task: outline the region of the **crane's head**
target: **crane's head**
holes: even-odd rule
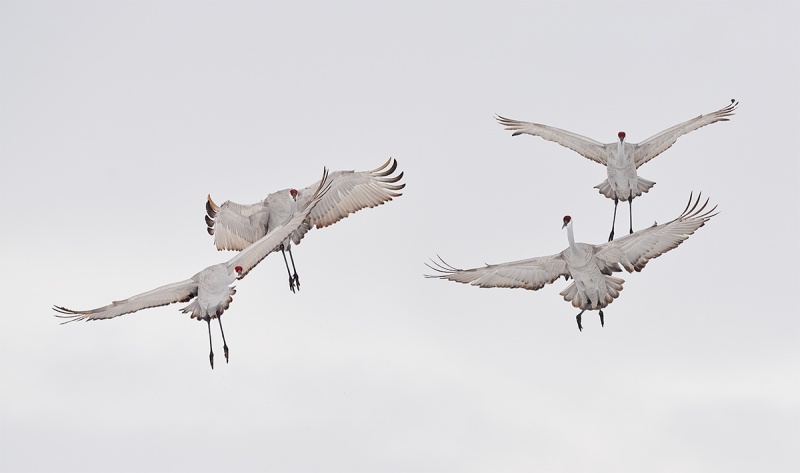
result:
[[[237,279],[240,279],[244,277],[243,273],[243,269],[242,266],[237,266],[234,268],[237,274]]]
[[[293,188],[289,191],[292,198],[292,199],[296,201],[297,199],[298,191],[295,189]]]
[[[619,137],[620,142],[623,142],[626,136],[625,132],[624,131],[620,131],[618,134],[618,139]]]
[[[568,214],[567,216],[564,216],[563,221],[562,229],[566,227],[567,227],[568,224],[571,223],[571,218]]]

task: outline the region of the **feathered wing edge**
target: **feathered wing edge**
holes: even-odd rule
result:
[[[214,237],[214,244],[219,251],[228,250],[239,251],[245,248],[265,235],[265,222],[269,215],[269,207],[262,201],[251,204],[240,204],[230,201],[226,201],[222,205],[218,205],[214,202],[209,193],[207,197],[205,221],[208,233]]]
[[[496,115],[495,119],[509,131],[513,131],[512,136],[517,136],[521,134],[527,134],[540,137],[548,141],[551,141],[574,151],[586,158],[603,165],[607,165],[608,157],[607,144],[602,143],[591,138],[566,130],[546,125],[531,122],[527,122],[511,119]]]
[[[650,227],[601,245],[596,254],[598,258],[609,263],[620,263],[628,272],[641,271],[649,261],[677,247],[698,229],[714,216],[718,214],[716,206],[706,211],[709,201],[708,197],[701,205],[701,192],[695,200],[691,192],[687,205],[681,215],[669,222],[661,225],[655,223]]]
[[[732,98],[730,104],[717,111],[701,115],[671,127],[656,134],[646,139],[635,145],[634,154],[635,165],[637,169],[644,164],[653,159],[674,145],[681,136],[708,125],[722,121],[729,121],[739,103],[739,102]]]
[[[316,208],[312,212],[310,222],[314,228],[323,228],[331,225],[365,208],[374,208],[402,195],[399,191],[405,188],[406,183],[396,184],[404,177],[404,171],[392,177],[398,166],[398,161],[391,156],[384,164],[373,170],[362,172],[340,172],[331,179],[331,190]],[[295,239],[295,243],[299,243],[299,239]],[[305,193],[301,191],[301,196]]]
[[[198,283],[193,278],[183,281],[166,285],[141,294],[136,295],[124,300],[114,301],[110,304],[96,309],[84,311],[74,310],[59,306],[53,306],[56,312],[55,317],[71,319],[62,323],[84,320],[93,320],[108,319],[150,308],[168,305],[173,303],[188,302],[198,294]]]
[[[555,255],[492,265],[464,270],[452,266],[437,255],[438,261],[431,259],[431,264],[425,263],[427,267],[440,274],[423,275],[427,278],[445,279],[456,282],[487,288],[497,287],[510,288],[522,288],[530,290],[538,290],[562,276],[566,279],[570,276],[565,262],[560,253]]]

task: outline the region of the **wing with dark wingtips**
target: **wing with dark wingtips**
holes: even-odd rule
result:
[[[434,261],[425,265],[440,274],[426,275],[424,277],[444,279],[465,284],[487,288],[499,287],[510,288],[522,288],[530,290],[537,290],[553,282],[562,276],[568,277],[570,275],[566,262],[560,253],[555,255],[534,258],[506,263],[496,264],[465,270],[456,268],[446,263],[440,258],[439,262]]]
[[[712,113],[701,115],[663,131],[639,143],[634,146],[634,161],[637,168],[660,154],[669,148],[683,135],[707,125],[722,121],[728,121],[729,117],[733,115],[738,103],[735,99],[732,99],[730,104],[723,108]]]
[[[500,116],[496,116],[496,120],[508,130],[513,131],[512,136],[516,136],[522,134],[527,134],[541,137],[546,140],[555,142],[574,151],[587,158],[600,164],[607,165],[610,144],[604,144],[590,138],[565,130],[549,126],[536,123],[520,121],[506,118]]]
[[[701,194],[695,200],[690,196],[689,201],[683,213],[675,219],[667,223],[659,225],[655,224],[650,227],[597,246],[596,256],[600,259],[609,263],[620,263],[628,272],[641,271],[649,261],[677,247],[712,217],[716,215],[716,206],[709,210],[705,210],[708,204],[708,199],[700,205]]]

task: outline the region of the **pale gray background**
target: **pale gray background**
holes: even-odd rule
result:
[[[794,2],[505,3],[51,2],[3,2],[0,6],[0,143],[2,154],[2,333],[0,337],[0,468],[4,471],[761,471],[800,471],[800,409],[798,296],[800,9]],[[623,129],[634,143],[686,119],[724,107],[732,97],[742,102],[733,120],[694,131],[640,171],[658,185],[633,206],[636,229],[678,216],[692,190],[706,193],[723,212],[681,246],[626,279],[623,295],[607,310],[605,329],[591,312],[579,334],[573,308],[558,296],[563,280],[536,292],[477,288],[423,278],[425,260],[437,253],[462,268],[556,253],[568,245],[560,218],[572,214],[578,241],[601,243],[607,239],[613,205],[591,188],[605,178],[605,169],[553,143],[527,136],[513,138],[494,121],[493,114],[546,123],[609,142]],[[202,219],[205,196],[253,203],[275,189],[310,185],[323,168],[365,170],[377,167],[391,155],[398,159],[407,184],[404,196],[380,208],[360,212],[330,228],[312,231],[295,252],[303,287],[298,295],[289,293],[282,258],[274,254],[243,281],[224,320],[232,361],[224,364],[217,330],[218,367],[208,368],[206,324],[190,320],[173,305],[99,322],[59,325],[50,307],[92,308],[169,283],[233,256],[215,251]],[[627,207],[620,206],[618,234],[626,233]]]

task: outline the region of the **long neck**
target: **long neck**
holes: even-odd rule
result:
[[[573,229],[573,225],[571,221],[567,226],[567,234],[570,248],[573,252],[577,252],[577,247],[574,238]]]
[[[624,147],[624,139],[622,140],[618,140],[617,147],[617,151],[614,155],[614,158],[618,161],[623,161],[624,159],[625,152]]]

